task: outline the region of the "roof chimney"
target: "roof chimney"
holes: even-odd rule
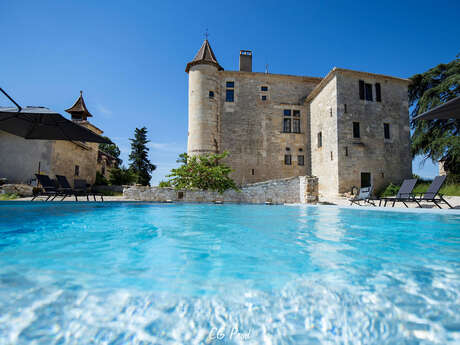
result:
[[[252,72],[252,51],[246,50],[240,50],[239,63],[239,70],[242,71],[248,72]]]

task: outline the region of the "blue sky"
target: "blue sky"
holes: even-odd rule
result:
[[[378,1],[184,1],[36,1],[2,0],[0,4],[0,29],[2,40],[2,51],[0,55],[0,86],[6,90],[22,105],[40,105],[49,107],[64,114],[64,109],[72,105],[82,89],[88,107],[95,117],[91,120],[119,145],[124,162],[128,163],[129,141],[136,127],[146,126],[149,131],[151,160],[158,166],[151,183],[157,183],[174,166],[177,155],[186,151],[187,125],[187,75],[184,71],[186,63],[192,59],[202,43],[205,30],[209,29],[211,45],[221,65],[228,70],[238,69],[238,54],[240,49],[254,50],[254,71],[263,71],[267,63],[270,72],[312,76],[325,76],[334,66],[409,78],[440,63],[453,60],[460,51],[460,1]],[[413,164],[414,172],[424,176],[436,175],[436,167],[429,162],[419,168],[419,158]],[[0,97],[0,105],[9,105],[6,99]]]

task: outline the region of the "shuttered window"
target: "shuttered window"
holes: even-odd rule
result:
[[[386,139],[390,139],[390,125],[388,123],[384,123],[384,138]]]
[[[368,101],[373,101],[372,90],[372,84],[367,84],[366,82],[365,87],[365,99]]]
[[[291,131],[291,119],[289,118],[285,118],[283,121],[283,132],[286,133],[290,133]]]
[[[285,157],[285,164],[287,165],[291,165],[292,161],[292,156],[290,154],[286,154]]]
[[[376,83],[375,85],[376,95],[376,100],[377,102],[381,102],[381,87],[380,83]]]
[[[365,84],[363,80],[359,80],[359,96],[361,100],[364,100],[365,98],[364,84]]]
[[[304,156],[302,155],[298,155],[297,159],[298,161],[298,165],[300,166],[304,166]]]
[[[293,133],[300,133],[300,119],[293,119]]]
[[[353,122],[353,138],[360,138],[360,126],[359,122]]]

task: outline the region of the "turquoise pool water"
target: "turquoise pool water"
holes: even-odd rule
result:
[[[392,212],[358,208],[286,206],[113,203],[0,203],[0,344],[327,344],[460,344],[460,213]]]

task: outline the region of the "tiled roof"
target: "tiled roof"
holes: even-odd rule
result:
[[[92,117],[92,115],[88,110],[86,107],[82,94],[82,91],[80,91],[80,95],[79,97],[73,106],[68,109],[64,110],[67,112],[71,114],[73,113],[80,114],[85,114],[87,118],[88,117]]]
[[[210,64],[215,65],[218,69],[219,70],[223,70],[223,69],[219,64],[211,47],[208,40],[206,39],[203,43],[201,47],[196,55],[192,61],[187,64],[185,72],[186,71],[188,74],[190,67],[191,67],[198,64]]]

